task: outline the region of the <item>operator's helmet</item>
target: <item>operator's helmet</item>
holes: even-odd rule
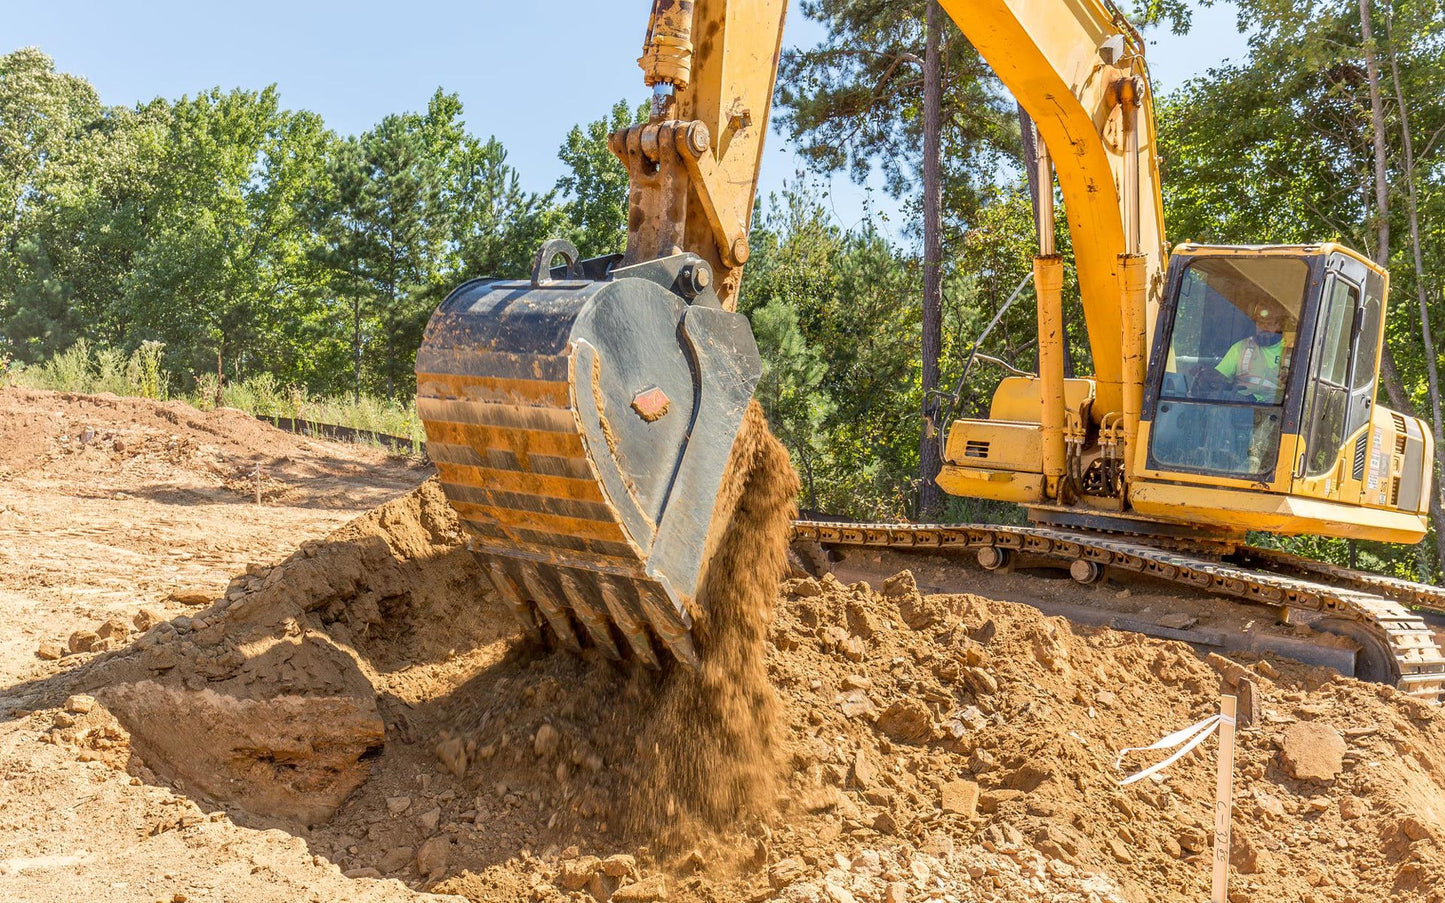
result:
[[[1286,329],[1287,323],[1292,319],[1290,314],[1283,306],[1273,299],[1265,299],[1254,304],[1251,313],[1256,329],[1256,339],[1260,344],[1272,345],[1279,341]]]

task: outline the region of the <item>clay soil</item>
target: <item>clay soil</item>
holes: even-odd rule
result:
[[[1200,901],[1208,898],[1214,743],[1154,778],[1121,788],[1115,756],[1213,713],[1223,687],[1253,697],[1236,767],[1232,903],[1445,902],[1445,719],[1437,708],[1271,654],[1206,658],[1207,649],[1047,616],[1036,607],[1089,606],[1091,590],[938,568],[938,563],[870,561],[869,576],[792,577],[759,601],[751,571],[715,628],[760,646],[761,668],[742,689],[674,668],[664,673],[526,645],[489,589],[428,469],[369,449],[293,438],[233,412],[3,390],[0,410],[0,899],[32,901],[452,900],[693,901]],[[786,482],[763,478],[744,490],[740,524],[720,561],[778,567],[766,533]],[[1142,617],[1157,617],[1170,602],[1156,587],[1111,586]],[[255,506],[251,481],[260,462],[267,498]],[[1187,607],[1209,625],[1211,608],[1196,599]],[[756,709],[758,736],[738,734]]]

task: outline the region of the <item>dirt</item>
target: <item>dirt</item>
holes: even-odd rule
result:
[[[921,593],[911,572],[871,585],[805,578],[770,586],[784,567],[776,526],[788,514],[794,483],[770,439],[744,444],[754,475],[707,579],[699,630],[706,661],[697,674],[674,667],[662,672],[525,645],[474,563],[441,493],[421,469],[358,448],[300,441],[259,425],[256,444],[205,440],[225,412],[182,427],[158,412],[123,412],[100,431],[153,422],[167,437],[140,466],[113,452],[82,463],[53,430],[0,480],[0,505],[26,505],[23,533],[0,516],[0,555],[48,562],[24,582],[0,575],[0,627],[22,639],[0,646],[0,775],[0,898],[20,900],[406,900],[447,893],[464,900],[764,901],[1196,901],[1208,897],[1214,742],[1158,775],[1122,788],[1119,779],[1154,760],[1136,753],[1116,769],[1115,756],[1215,713],[1224,686],[1250,701],[1251,722],[1240,729],[1235,788],[1232,902],[1445,901],[1445,716],[1397,692],[1268,655],[1228,660],[1186,645],[1072,622],[971,592]],[[257,507],[192,453],[166,458],[172,434],[239,470],[255,455],[318,481],[291,478],[289,504]],[[99,401],[3,392],[0,412],[65,411],[67,430],[107,409]],[[83,547],[61,528],[95,485],[123,498]],[[145,485],[197,485],[206,498],[185,506],[143,495]],[[93,650],[40,661],[41,644],[68,646],[74,632],[94,635]],[[204,569],[177,579],[167,563],[213,541]],[[975,591],[1006,592],[1011,585],[966,570]],[[1083,606],[1086,592],[1058,582],[1048,594]],[[201,606],[166,600],[197,583]],[[342,526],[347,503],[366,513]]]

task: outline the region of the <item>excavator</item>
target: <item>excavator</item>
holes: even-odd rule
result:
[[[1422,421],[1376,404],[1389,276],[1384,269],[1339,243],[1274,246],[1169,245],[1165,238],[1152,94],[1142,38],[1110,0],[938,0],[1033,121],[1038,151],[1037,372],[1012,374],[997,384],[987,418],[947,422],[938,485],[949,494],[1018,504],[1030,525],[795,523],[792,539],[839,554],[862,548],[972,555],[987,570],[1008,570],[1020,559],[1051,561],[1084,585],[1128,573],[1273,608],[1282,622],[1304,624],[1352,650],[1348,672],[1433,701],[1445,694],[1445,655],[1421,611],[1445,611],[1445,591],[1249,546],[1249,531],[1414,543],[1426,535],[1434,440]],[[495,590],[534,638],[663,667],[668,657],[695,666],[700,581],[732,510],[722,491],[762,362],[749,325],[736,306],[781,46],[787,0],[653,0],[640,65],[652,93],[651,118],[608,139],[630,176],[626,252],[587,259],[563,239],[542,246],[529,280],[475,279],[457,288],[433,314],[417,357],[418,406],[441,481]],[[1064,259],[1055,246],[1055,186],[1063,199],[1094,375],[1065,376]]]

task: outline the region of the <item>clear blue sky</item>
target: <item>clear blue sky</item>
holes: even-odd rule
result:
[[[251,0],[247,3],[200,3],[190,0],[5,0],[0,16],[0,53],[34,44],[53,57],[59,69],[89,78],[107,103],[129,105],[159,96],[173,98],[217,86],[255,88],[277,83],[284,105],[320,112],[330,127],[345,134],[363,131],[387,113],[421,109],[438,85],[461,96],[470,130],[500,138],[529,190],[548,190],[562,172],[555,151],[573,124],[599,118],[619,99],[642,101],[647,95],[635,63],[647,17],[648,0],[556,0],[552,2],[413,0],[397,3],[368,0]],[[1236,32],[1231,4],[1198,11],[1193,32],[1184,39],[1155,33],[1150,58],[1158,89],[1165,92],[1223,60],[1243,56],[1244,40]],[[842,224],[850,225],[859,218],[866,194],[842,175],[822,183]],[[777,190],[802,165],[774,132],[763,172],[763,191]],[[804,18],[794,2],[786,41],[807,47],[823,37],[821,26]]]

